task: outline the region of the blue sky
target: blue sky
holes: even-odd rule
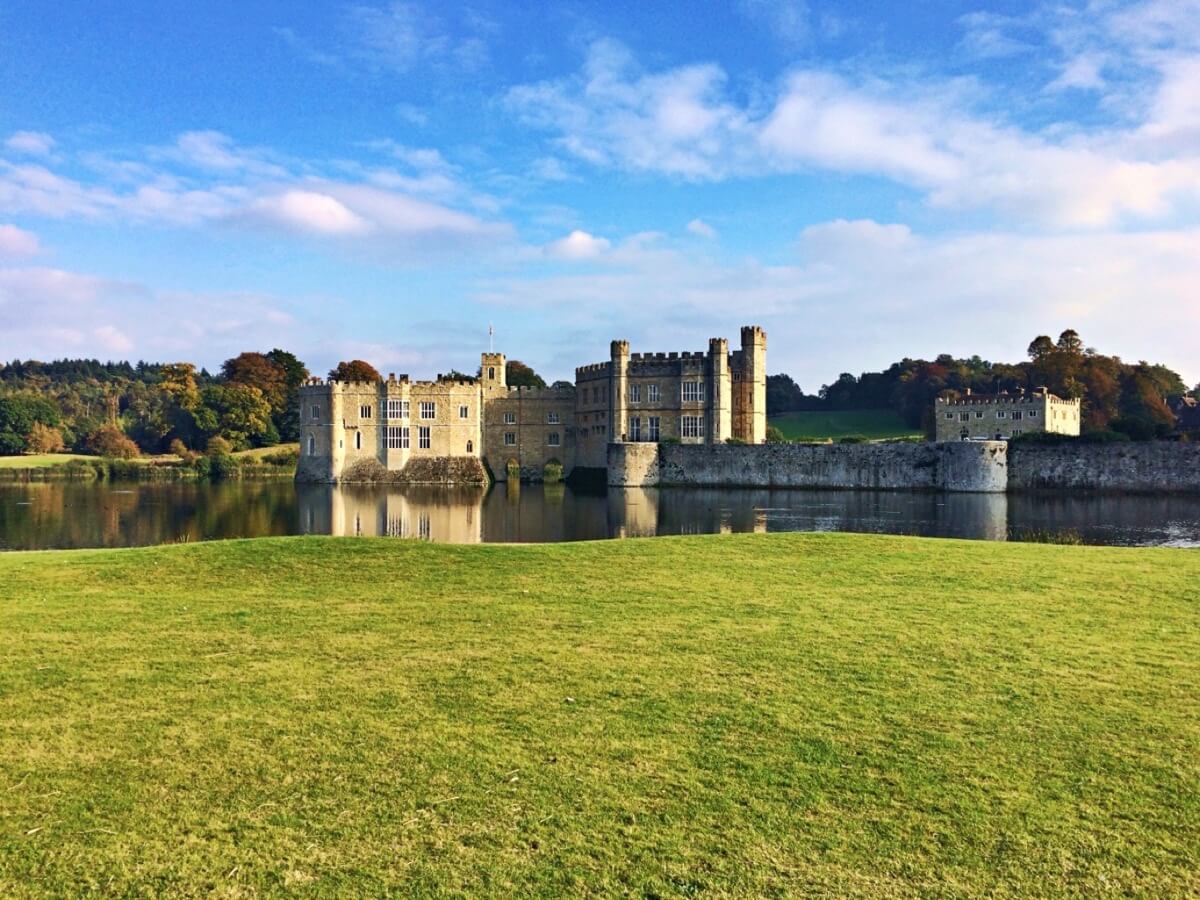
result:
[[[0,0],[0,359],[81,356],[196,361],[211,368],[243,349],[291,348],[319,372],[350,356],[417,377],[474,366],[494,322],[498,347],[555,378],[605,356],[610,338],[628,337],[636,350],[697,349],[751,321],[768,329],[770,369],[790,372],[810,392],[844,372],[877,369],[900,357],[949,353],[1018,360],[1032,336],[1074,327],[1099,351],[1169,363],[1194,384],[1200,370],[1200,0],[975,4],[932,0],[911,4],[781,2],[548,4],[32,2]]]

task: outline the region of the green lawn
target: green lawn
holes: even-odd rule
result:
[[[908,437],[921,437],[920,430],[909,427],[895,411],[889,409],[857,410],[798,412],[788,413],[770,418],[769,423],[782,431],[789,440],[814,440],[837,439],[848,436],[861,436],[872,440]]]
[[[298,453],[299,449],[299,442],[293,442],[291,443],[283,443],[267,447],[255,448],[243,451],[236,452],[232,455],[241,459],[251,459],[256,461],[261,460],[262,457],[277,454],[283,451],[294,451]]]
[[[73,459],[85,460],[93,457],[70,453],[54,453],[52,454],[37,454],[10,456],[0,456],[0,468],[46,468],[64,464]]]
[[[1200,892],[1200,553],[822,534],[693,537],[534,546],[447,546],[393,540],[285,538],[121,550],[0,554],[0,895],[212,896],[297,895],[889,896],[1187,894]]]

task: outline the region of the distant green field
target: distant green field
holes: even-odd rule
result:
[[[769,424],[779,428],[789,440],[812,440],[837,439],[848,436],[856,435],[875,440],[921,436],[920,430],[909,427],[895,411],[888,409],[821,411],[788,413],[769,418]]]
[[[63,453],[55,453],[53,454],[41,454],[10,456],[0,456],[0,468],[16,468],[20,469],[35,468],[45,468],[67,463],[73,459],[85,459],[90,458],[79,454]]]

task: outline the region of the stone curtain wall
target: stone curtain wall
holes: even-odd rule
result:
[[[675,486],[1004,492],[1041,489],[1095,491],[1200,494],[1200,444],[1167,442],[1092,444],[1071,442],[1056,446],[1009,444],[1001,442],[949,442],[945,443],[799,444],[742,445],[610,444],[608,456],[608,484],[615,486]]]
[[[1200,493],[1200,444],[1169,442],[1129,442],[1105,444],[1087,444],[1071,442],[1052,446],[1026,445],[1015,444],[1009,451],[1009,490],[1060,489],[1168,493]]]
[[[822,445],[788,444],[746,445],[610,444],[608,460],[608,484],[616,486],[672,486],[932,490],[1002,492],[1007,488],[1005,443],[959,442],[946,444],[910,443],[845,444]]]

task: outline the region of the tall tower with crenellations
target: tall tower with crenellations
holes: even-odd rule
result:
[[[748,443],[764,443],[766,439],[766,333],[760,326],[746,326],[741,329],[741,349],[733,354],[734,407],[733,412],[733,437]]]

